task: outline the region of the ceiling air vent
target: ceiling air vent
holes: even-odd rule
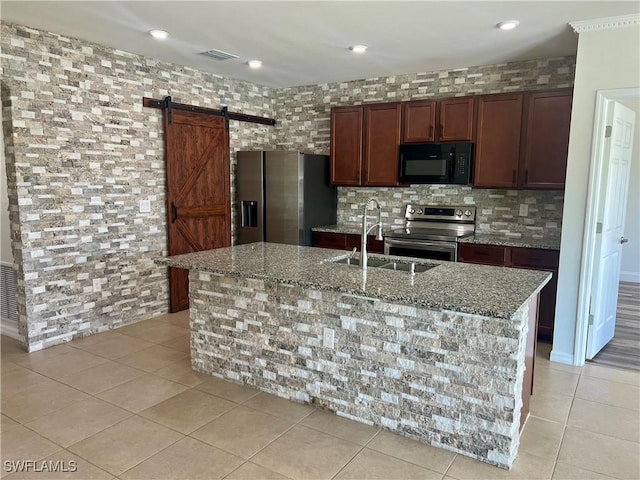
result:
[[[212,58],[220,61],[239,58],[239,56],[229,53],[214,49],[209,50],[204,52],[201,52],[201,54]]]

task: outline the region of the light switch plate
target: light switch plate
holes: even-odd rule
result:
[[[151,211],[151,205],[150,200],[146,199],[147,200],[140,200],[139,203],[139,209],[140,213],[150,213]]]
[[[519,211],[519,216],[528,216],[528,204],[520,204]]]

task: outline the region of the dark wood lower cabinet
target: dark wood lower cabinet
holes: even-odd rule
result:
[[[553,275],[550,281],[541,291],[538,309],[537,335],[539,339],[551,341],[553,336],[556,300],[558,267],[559,263],[559,252],[554,250],[493,245],[461,243],[458,257],[461,262],[529,269],[548,271]]]
[[[312,232],[312,243],[314,247],[347,250],[351,250],[355,247],[359,252],[361,245],[361,239],[360,235],[325,232]],[[373,253],[383,253],[384,249],[383,242],[381,241],[375,240],[375,236],[369,235],[368,237],[367,244],[368,252]]]

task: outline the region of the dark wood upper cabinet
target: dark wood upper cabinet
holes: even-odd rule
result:
[[[550,90],[461,97],[331,108],[331,181],[333,185],[356,186],[398,186],[398,148],[400,143],[457,142],[475,141],[473,187],[483,188],[563,189],[565,182],[573,89]]]
[[[559,89],[554,91],[533,92],[526,95],[525,110],[523,130],[525,134],[523,139],[524,145],[521,166],[521,172],[520,184],[523,188],[560,189],[564,188],[565,183],[572,101],[572,89]]]
[[[331,110],[331,183],[335,185],[356,186],[368,185],[375,186],[398,186],[398,151],[401,135],[401,103],[386,103],[354,107],[336,107]]]
[[[434,142],[436,130],[436,108],[437,102],[433,100],[409,101],[403,104],[403,128],[402,143]]]
[[[403,143],[416,143],[440,141],[444,142],[453,141],[472,141],[474,126],[473,118],[474,112],[474,97],[457,97],[438,100],[425,100],[405,102],[403,106]]]
[[[477,122],[474,179],[473,183],[475,187],[508,188],[513,188],[517,186],[519,163],[520,158],[521,126],[523,107],[523,93],[518,93],[510,94],[482,95],[477,98]]]
[[[472,141],[474,123],[473,118],[475,97],[455,97],[438,101],[439,107],[439,123],[437,131],[437,137],[438,141],[446,142],[453,141]]]
[[[362,181],[363,137],[364,109],[361,105],[356,107],[346,107],[332,108],[331,114],[331,184],[344,185],[360,186]]]
[[[398,185],[398,154],[400,142],[401,116],[401,103],[381,104],[369,105],[365,107],[364,166],[363,185],[376,186],[393,186]]]

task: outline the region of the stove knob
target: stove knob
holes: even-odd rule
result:
[[[472,212],[468,209],[463,213],[466,214],[464,215],[468,217],[472,215]]]
[[[423,209],[419,208],[417,211],[417,214],[420,215],[423,213]]]
[[[415,213],[415,209],[414,208],[410,208],[409,211],[410,214],[414,214]]]
[[[456,209],[456,213],[455,211],[457,217],[461,217],[463,215],[463,211],[459,209],[457,211]]]

